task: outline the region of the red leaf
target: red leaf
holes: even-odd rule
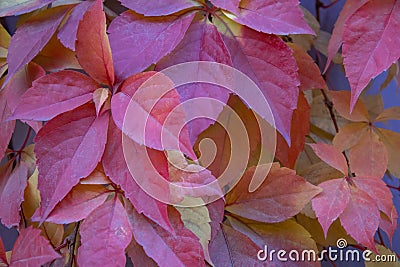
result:
[[[364,132],[357,145],[351,148],[349,154],[349,161],[351,169],[357,176],[367,176],[374,177],[379,179],[383,177],[386,171],[388,164],[388,153],[384,143],[380,141],[378,136],[374,133],[372,129],[368,129],[368,130]]]
[[[130,244],[127,249],[127,254],[130,257],[134,267],[135,266],[156,267],[158,266],[155,261],[154,261],[147,255],[143,249],[143,247],[138,244],[134,238],[132,238],[132,240]]]
[[[299,155],[302,150],[303,152],[306,137],[310,132],[310,107],[303,93],[300,93],[298,100],[298,107],[293,113],[291,131],[291,146],[289,147],[284,139],[281,134],[277,134],[277,141],[275,155],[279,160],[283,166],[293,169]]]
[[[211,239],[212,241],[217,234],[220,228],[220,224],[222,223],[224,217],[224,213],[225,203],[224,199],[221,198],[217,200],[206,205],[209,212],[210,219],[211,233]]]
[[[25,229],[21,229],[20,233],[13,247],[10,263],[9,267],[33,267],[40,266],[44,264],[60,257],[60,255],[54,251],[52,247],[49,243],[41,234],[41,230],[30,227]]]
[[[24,1],[21,5],[21,1],[5,1],[0,3],[0,17],[11,16],[19,15],[22,14],[27,13],[40,8],[51,3],[55,1],[56,0],[35,0],[31,1]]]
[[[108,190],[104,187],[100,185],[85,185],[77,184],[69,193],[54,209],[49,215],[45,221],[60,224],[68,224],[72,222],[77,222],[81,220],[86,218],[89,214],[99,206],[103,204],[107,197]]]
[[[340,216],[341,225],[343,226],[347,233],[351,235],[356,241],[369,248],[376,252],[376,249],[374,243],[374,235],[379,226],[380,216],[379,211],[374,201],[368,194],[363,191],[356,188],[352,187],[349,201],[346,208]]]
[[[142,213],[149,218],[165,229],[172,232],[173,230],[168,218],[167,205],[153,198],[140,188],[132,176],[128,168],[124,154],[125,152],[122,145],[122,133],[112,121],[111,121],[109,126],[108,139],[104,154],[102,161],[105,173],[108,175],[113,182],[121,186],[125,193],[125,195],[132,203],[138,213]],[[157,166],[167,168],[168,164],[166,160],[163,162],[157,161]],[[131,142],[130,145],[134,146],[135,142]],[[128,141],[131,139],[126,139],[123,141]],[[169,172],[166,168],[165,173]]]
[[[9,68],[6,83],[25,65],[31,61],[47,43],[49,41],[68,10],[68,8],[64,6],[44,10],[32,16],[23,24],[17,29],[16,33],[12,36],[7,58]]]
[[[5,264],[3,265],[8,266],[8,263],[5,250],[4,245],[0,237],[0,263]]]
[[[182,63],[194,61],[210,61],[232,66],[231,57],[218,31],[214,25],[208,21],[204,21],[204,17],[200,15],[192,23],[182,40],[172,53],[168,55],[158,62],[156,66],[156,70],[161,70]],[[196,119],[187,123],[191,141],[193,144],[197,139],[198,135],[211,125],[217,118],[223,108],[223,105],[217,105],[210,101],[208,103],[204,101],[200,103],[193,100],[192,104],[183,106],[186,114],[188,118],[192,118],[200,114],[208,119]],[[187,85],[179,86],[177,90],[181,97],[182,102],[193,99],[204,97],[218,100],[225,104],[228,100],[230,91],[222,87],[208,83],[193,83]]]
[[[142,14],[146,16],[163,16],[171,14],[181,10],[185,9],[199,5],[197,2],[189,0],[165,0],[161,1],[155,0],[134,0],[136,1],[128,0],[121,0],[120,3],[128,8],[133,10],[138,13]]]
[[[19,103],[10,119],[21,119],[47,121],[60,114],[71,110],[87,102],[92,99],[93,93],[99,86],[96,82],[89,77],[76,71],[65,70],[55,73],[49,74],[34,81],[32,87],[25,92],[20,99]]]
[[[14,226],[18,226],[21,218],[19,213],[21,209],[20,206],[24,199],[24,192],[27,182],[26,183],[27,178],[28,170],[25,164],[21,161],[13,171],[8,180],[4,188],[0,198],[0,215],[1,221],[6,227],[10,228]]]
[[[118,82],[121,82],[131,75],[142,71],[152,64],[157,62],[163,57],[168,54],[179,44],[188,28],[194,16],[194,12],[183,16],[171,16],[160,18],[147,18],[129,11],[123,13],[112,21],[108,30],[110,37],[110,42],[113,53],[113,57],[115,64],[115,70]],[[157,1],[152,1],[152,7]],[[132,3],[137,3],[140,1],[132,1]]]
[[[134,237],[137,243],[141,245],[148,256],[150,256],[160,267],[169,266],[205,266],[203,250],[198,238],[189,230],[185,228],[183,222],[181,221],[179,212],[170,206],[168,210],[170,220],[176,233],[173,234],[169,233],[143,216],[136,213],[136,211],[128,208],[128,212],[133,229]]]
[[[345,179],[334,179],[323,182],[317,186],[321,187],[324,191],[312,199],[312,207],[315,212],[319,222],[324,232],[325,236],[327,235],[330,225],[342,214],[346,207],[350,199],[350,189]]]
[[[296,60],[298,68],[300,83],[299,89],[305,91],[303,90],[316,89],[324,89],[328,90],[325,81],[321,75],[320,69],[313,59],[303,48],[293,43],[288,45],[293,51],[293,55]]]
[[[384,182],[380,179],[376,179],[376,177],[354,177],[352,179],[358,188],[368,194],[376,203],[379,209],[383,212],[392,220],[392,213],[395,208],[392,199],[392,193]]]
[[[230,9],[229,11],[233,13],[232,19],[241,24],[245,25],[258,31],[261,31],[267,33],[283,35],[292,34],[314,34],[313,30],[308,25],[304,19],[302,11],[298,6],[299,4],[298,0],[283,0],[279,1],[271,0],[254,0],[252,1],[241,1],[238,9]],[[225,5],[227,7],[231,7],[231,3],[229,6]]]
[[[309,201],[321,191],[321,189],[309,183],[303,178],[296,175],[294,171],[287,168],[280,168],[278,164],[274,164],[265,180],[257,190],[253,192],[249,192],[248,188],[256,167],[250,167],[234,188],[226,197],[226,205],[225,209],[230,212],[246,218],[268,223],[274,223],[283,221],[299,213]],[[261,165],[256,168],[270,168],[266,165]]]
[[[351,99],[351,109],[353,108],[359,96],[371,79],[376,77],[382,72],[390,67],[400,56],[400,38],[398,37],[397,30],[400,26],[400,2],[395,0],[379,1],[381,0],[371,0],[355,12],[345,23],[343,35],[343,53],[346,75],[349,79],[352,94]]]
[[[278,37],[274,35],[263,34],[253,30],[225,20],[225,22],[232,24],[228,30],[224,24],[217,25],[223,36],[224,41],[231,55],[236,55],[232,58],[234,67],[250,77],[258,86],[268,101],[274,117],[274,123],[270,118],[269,114],[265,108],[258,110],[254,107],[250,107],[271,124],[276,126],[277,130],[283,135],[286,141],[290,144],[290,128],[293,110],[297,108],[298,96],[299,91],[297,87],[299,85],[299,81],[296,62],[292,55],[292,50]]]
[[[96,0],[96,1],[85,14],[79,24],[77,32],[76,51],[77,57],[80,64],[87,73],[93,78],[100,83],[110,85],[108,86],[113,86],[114,82],[114,69],[110,46],[107,34],[106,33],[106,18],[103,9],[102,0]]]
[[[49,214],[60,200],[65,197],[70,190],[78,183],[80,178],[88,176],[95,168],[102,156],[107,138],[107,129],[109,117],[108,113],[96,117],[94,104],[87,104],[85,105],[56,117],[50,121],[40,130],[35,139],[35,150],[39,172],[39,177],[38,188],[41,193],[41,207],[36,211],[36,215],[41,217],[41,221],[45,220]]]
[[[257,259],[257,254],[259,250],[258,246],[246,236],[238,231],[229,226],[223,225],[213,240],[210,241],[209,249],[211,258],[215,266],[265,266],[265,264]],[[271,264],[267,266],[273,266],[272,262]]]
[[[57,36],[61,43],[66,47],[74,51],[75,49],[75,42],[76,40],[79,23],[82,19],[86,12],[91,8],[94,3],[94,1],[84,1],[74,7],[71,13],[66,22],[62,26],[59,31]]]
[[[328,46],[328,57],[325,68],[324,73],[326,72],[328,68],[330,63],[338,51],[342,43],[343,33],[345,29],[345,23],[351,15],[355,12],[369,0],[347,0],[344,5],[336,21]]]
[[[3,158],[4,154],[5,153],[7,149],[14,130],[15,125],[15,121],[6,121],[9,116],[11,115],[11,111],[8,105],[4,90],[0,92],[0,130],[1,128],[0,135],[0,158]]]
[[[114,198],[114,200],[107,201],[92,212],[83,222],[80,228],[81,241],[81,245],[78,250],[78,254],[77,261],[80,266],[98,266],[100,265],[106,267],[125,266],[126,262],[125,250],[128,246],[132,237],[132,229],[128,217],[124,208],[118,198]]]
[[[318,143],[314,144],[309,144],[312,149],[314,150],[315,154],[325,162],[336,169],[340,171],[345,175],[348,175],[348,168],[346,160],[343,154],[335,147],[334,146],[323,143]]]
[[[112,98],[111,103],[112,114],[116,124],[126,135],[139,144],[144,145],[157,150],[179,150],[194,159],[196,158],[189,139],[189,135],[186,125],[184,128],[186,117],[180,102],[180,98],[171,80],[166,76],[160,73],[150,72],[146,72],[131,76],[122,85],[121,92],[117,94]],[[151,76],[152,78],[150,82],[146,82]]]

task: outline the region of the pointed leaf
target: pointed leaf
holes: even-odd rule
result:
[[[55,1],[56,0],[35,0],[31,1],[25,0],[12,0],[8,1],[2,1],[0,4],[0,17],[18,15],[22,14],[27,13],[36,9],[38,9]]]
[[[89,214],[99,206],[103,204],[106,199],[108,195],[106,193],[108,192],[106,188],[100,185],[85,185],[77,184],[68,194],[54,209],[49,215],[46,220],[48,222],[52,222],[58,224],[68,224],[72,222],[77,222],[81,220],[86,218]]]
[[[134,0],[136,1],[128,0],[120,0],[121,4],[128,8],[146,16],[163,16],[171,14],[181,10],[187,9],[191,7],[197,6],[200,4],[195,1],[189,0],[166,0],[162,1],[152,0]]]
[[[137,184],[128,168],[125,157],[122,140],[123,140],[122,133],[111,120],[108,131],[108,140],[102,161],[105,173],[109,176],[112,181],[120,186],[125,191],[125,195],[131,202],[138,213],[142,213],[149,218],[168,231],[173,231],[172,227],[169,221],[167,211],[167,205],[150,196]],[[168,164],[165,158],[165,162],[157,161],[157,165],[167,168]],[[131,139],[123,139],[127,141]],[[135,145],[132,140],[132,145]],[[137,154],[138,157],[141,154]]]
[[[166,56],[157,63],[155,70],[162,70],[178,64],[193,61],[210,61],[232,66],[231,57],[216,27],[208,21],[204,21],[204,17],[199,14],[194,20],[186,32],[185,36],[173,52]],[[204,101],[199,104],[194,101],[189,105],[184,105],[184,109],[188,119],[188,126],[190,133],[190,137],[192,144],[196,141],[199,134],[209,127],[217,118],[223,108],[223,105],[217,105],[211,101],[208,102]],[[202,97],[214,100],[218,100],[225,104],[228,100],[230,91],[226,88],[208,83],[193,83],[186,85],[180,86],[176,89],[180,95],[182,102]],[[190,122],[189,118],[196,117],[199,113],[207,119],[196,119]]]
[[[88,74],[94,79],[100,83],[110,85],[108,86],[113,86],[114,82],[114,68],[108,36],[106,33],[106,18],[104,13],[102,0],[96,0],[96,1],[85,14],[79,24],[77,34],[76,49],[76,53],[79,63]]]
[[[400,2],[393,0],[384,1],[376,0],[371,0],[355,12],[345,23],[343,35],[343,53],[346,75],[349,79],[351,90],[351,108],[352,110],[359,96],[371,79],[376,77],[382,72],[390,67],[400,56],[400,38],[397,38],[397,30],[400,26]]]
[[[121,92],[112,97],[111,103],[112,114],[116,124],[126,135],[139,144],[144,145],[157,150],[179,150],[194,159],[196,158],[189,139],[189,132],[185,125],[186,121],[186,117],[183,109],[180,105],[180,98],[171,80],[163,74],[152,72],[145,72],[132,76],[123,83]],[[145,82],[150,78],[150,82]]]
[[[0,198],[0,216],[2,224],[10,228],[14,226],[18,226],[21,219],[20,214],[21,207],[20,206],[24,199],[24,192],[27,182],[27,173],[28,171],[26,165],[21,161],[15,168],[8,179],[7,183],[4,188]]]
[[[241,24],[245,25],[258,31],[261,31],[267,33],[283,35],[292,34],[315,34],[304,20],[302,12],[298,6],[300,3],[296,0],[284,0],[280,1],[268,0],[255,0],[251,1],[240,1],[239,8],[228,10],[233,13],[232,19]]]
[[[194,16],[193,12],[182,16],[171,16],[160,18],[147,18],[130,11],[126,11],[112,21],[108,30],[115,64],[115,70],[117,78],[117,82],[121,82],[131,75],[142,71],[152,64],[156,63],[163,57],[171,52],[179,43],[182,39]],[[132,3],[137,3],[140,1],[132,1]],[[151,2],[153,7],[155,2]]]
[[[97,83],[89,77],[76,71],[66,70],[55,73],[49,74],[33,82],[32,87],[23,94],[19,103],[10,119],[22,119],[47,121],[62,113],[69,111],[87,102],[92,99],[93,93],[98,87]]]
[[[335,136],[333,140],[333,145],[341,151],[343,151],[351,148],[358,144],[361,138],[364,134],[364,132],[368,131],[368,124],[363,122],[359,122],[357,123],[349,123],[340,128],[338,133]]]
[[[60,200],[65,197],[70,190],[79,182],[79,179],[87,176],[93,171],[102,157],[107,137],[107,130],[109,114],[104,114],[98,117],[96,115],[93,103],[85,105],[56,117],[47,123],[41,130],[35,138],[35,149],[39,171],[39,189],[41,193],[41,206],[37,213],[41,218],[41,222],[46,218]]]
[[[364,133],[357,145],[350,149],[349,156],[349,161],[351,169],[357,176],[366,176],[375,177],[379,179],[383,177],[386,171],[388,164],[388,153],[386,148],[383,142],[379,140],[377,134],[370,129]]]
[[[378,208],[374,201],[368,194],[363,191],[356,188],[352,187],[349,201],[346,208],[340,216],[340,221],[346,232],[350,234],[356,241],[373,250],[373,251],[377,251],[374,244],[374,235],[378,228],[379,224],[380,216]]]
[[[75,43],[77,36],[78,27],[80,22],[87,11],[91,8],[95,1],[83,1],[73,8],[73,9],[66,22],[62,26],[59,31],[57,35],[58,38],[64,46],[74,51],[75,49]]]
[[[329,41],[328,50],[328,57],[325,68],[324,73],[326,72],[332,60],[335,56],[342,44],[343,33],[345,29],[345,23],[349,18],[352,15],[369,0],[347,0],[344,5],[336,21],[331,37]]]
[[[316,214],[319,222],[321,224],[323,231],[326,237],[329,228],[332,223],[342,214],[346,207],[349,201],[350,197],[350,190],[348,185],[345,179],[332,179],[334,180],[329,180],[318,185],[323,189],[323,192],[318,195],[312,199],[312,207]]]
[[[260,109],[254,107],[250,107],[279,131],[284,137],[286,141],[290,144],[290,128],[293,110],[297,108],[298,96],[299,91],[297,87],[299,85],[299,81],[296,62],[292,55],[292,51],[278,36],[260,33],[251,29],[237,24],[222,17],[224,23],[216,21],[217,26],[231,55],[236,55],[232,58],[234,67],[250,77],[261,90],[271,108],[275,121],[271,121],[269,114],[266,114],[266,108]],[[264,52],[269,50],[269,54]]]
[[[330,91],[329,93],[332,99],[333,104],[336,111],[343,117],[351,121],[358,122],[369,122],[369,116],[368,111],[364,104],[360,99],[355,104],[352,110],[350,110],[350,106],[351,98],[350,92],[346,91]]]
[[[128,212],[132,226],[135,240],[142,246],[147,255],[149,255],[160,267],[169,266],[204,266],[204,257],[203,250],[196,236],[189,230],[185,228],[180,218],[178,211],[171,207],[168,208],[169,218],[176,233],[172,234],[166,231],[159,226],[153,223],[141,215],[137,214],[135,210],[131,209]]]
[[[293,113],[291,131],[291,146],[289,147],[283,137],[279,133],[277,136],[277,142],[275,154],[276,158],[278,158],[282,165],[289,168],[294,168],[297,159],[299,155],[304,148],[306,137],[310,132],[310,107],[303,93],[300,93],[298,100],[298,107]]]
[[[283,221],[299,213],[309,201],[321,191],[321,189],[308,183],[305,179],[296,175],[295,171],[285,168],[280,168],[278,164],[274,164],[271,169],[266,179],[260,187],[254,192],[248,192],[249,184],[256,167],[249,168],[239,182],[234,188],[226,197],[226,205],[225,209],[230,212],[246,218],[268,223],[274,223]],[[269,166],[260,165],[256,168],[264,168]]]
[[[93,101],[95,104],[96,110],[96,114],[99,115],[100,111],[103,107],[110,109],[110,101],[111,93],[109,89],[105,88],[98,88],[93,94]]]
[[[41,231],[30,227],[25,229],[21,229],[20,234],[15,243],[13,247],[10,263],[9,267],[31,267],[40,266],[55,259],[60,257],[60,255],[54,251],[52,247],[49,243],[44,237],[40,235]]]
[[[125,250],[128,246],[132,237],[132,229],[126,212],[121,202],[116,197],[114,199],[106,202],[93,211],[83,222],[80,228],[81,244],[78,251],[77,263],[81,266],[97,266],[101,265],[105,267],[118,266],[125,266],[126,262]]]
[[[260,248],[252,241],[246,236],[238,231],[227,225],[223,225],[215,237],[210,243],[210,250],[211,258],[215,266],[224,266],[228,267],[241,266],[265,266],[265,263],[260,262],[257,258],[257,254]],[[273,266],[272,264],[267,266]]]
[[[12,78],[17,71],[32,60],[47,43],[51,38],[62,20],[68,9],[68,8],[64,6],[44,10],[32,16],[22,25],[18,29],[11,39],[7,60],[9,67],[6,83]]]
[[[400,133],[395,132],[388,130],[380,128],[377,128],[377,132],[380,138],[385,145],[388,153],[389,162],[388,163],[388,168],[391,173],[396,177],[400,177],[400,155],[399,151],[400,147]]]
[[[322,143],[319,143],[315,144],[309,144],[310,146],[318,157],[331,166],[342,172],[345,175],[349,174],[348,173],[348,168],[346,160],[342,153],[335,147],[334,146]]]
[[[376,121],[381,121],[396,120],[400,120],[400,107],[393,107],[386,109],[380,114],[378,116],[375,120]]]

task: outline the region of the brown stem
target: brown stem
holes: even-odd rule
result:
[[[74,258],[75,248],[76,250],[77,237],[80,224],[80,221],[76,223],[74,230],[73,237],[73,241],[71,245],[70,243],[70,254],[67,265],[65,266],[71,267],[73,266],[74,260],[75,256]]]

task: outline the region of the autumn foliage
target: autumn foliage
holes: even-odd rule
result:
[[[386,184],[383,177],[400,178],[400,133],[383,128],[385,122],[400,119],[400,107],[383,108],[381,95],[368,95],[368,84],[386,70],[387,78],[382,87],[397,79],[400,50],[400,0],[346,0],[331,34],[320,30],[318,11],[316,17],[294,0],[164,0],[127,0],[111,1],[93,0],[0,1],[0,17],[19,15],[17,30],[12,35],[0,24],[0,154],[3,159],[0,169],[0,220],[5,227],[18,229],[19,235],[12,249],[7,252],[0,239],[0,266],[125,266],[127,259],[137,266],[321,266],[319,261],[307,262],[258,261],[256,253],[266,245],[271,250],[313,250],[318,252],[343,238],[355,249],[389,253],[399,217],[391,195],[400,189]],[[234,91],[217,84],[198,82],[181,85],[168,76],[168,70],[188,62],[206,62],[234,69],[250,79],[260,94],[249,94],[250,88]],[[327,70],[337,66],[348,79],[351,91],[332,87]],[[17,137],[17,120],[29,129],[21,147],[14,147],[10,140]],[[238,181],[219,186],[232,164]],[[226,74],[225,79],[235,87],[239,82]],[[330,5],[317,1],[317,8],[329,9]],[[189,104],[205,99],[219,101]],[[381,239],[384,232],[390,243]],[[210,139],[214,146],[204,146]],[[191,120],[197,114],[205,116]]]

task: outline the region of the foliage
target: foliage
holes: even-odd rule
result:
[[[364,93],[371,80],[390,68],[387,84],[396,76],[400,54],[400,2],[396,0],[347,0],[338,18],[328,44],[317,20],[295,0],[223,0],[119,0],[122,2],[95,0],[62,0],[28,1],[13,0],[0,2],[0,16],[20,15],[16,32],[11,36],[0,24],[0,154],[4,158],[0,173],[0,217],[2,225],[19,229],[19,236],[11,252],[6,252],[0,240],[0,265],[11,266],[84,266],[88,265],[125,266],[127,254],[135,266],[287,266],[288,262],[257,261],[257,252],[266,245],[271,249],[299,250],[310,249],[320,251],[345,236],[350,244],[362,250],[389,251],[375,235],[383,230],[391,240],[397,227],[398,216],[389,187],[382,179],[386,175],[400,177],[400,134],[380,127],[382,122],[400,119],[400,107],[383,110],[379,94],[366,102]],[[270,106],[259,106],[255,95],[250,99],[217,84],[197,83],[178,86],[162,72],[172,66],[193,61],[220,63],[241,71],[254,82]],[[337,90],[326,84],[327,75],[320,72],[331,64],[343,66],[351,91]],[[205,184],[217,184],[237,153],[245,162],[244,169],[236,171],[241,181],[224,187],[202,188]],[[10,142],[17,120],[28,125],[29,130],[21,147],[13,148]],[[214,99],[223,104],[184,105],[185,101],[202,99]],[[167,203],[149,194],[149,186],[171,201]],[[296,266],[319,266],[319,262],[297,262]],[[190,120],[193,113],[215,118]],[[265,140],[263,129],[278,132]],[[203,145],[205,140],[214,140],[214,150]],[[126,113],[135,114],[130,124],[126,125]],[[29,146],[29,138],[34,130],[34,143]],[[239,128],[244,130],[245,136],[236,136]],[[317,8],[330,8],[317,1]],[[153,173],[161,177],[161,181],[154,180]],[[321,60],[325,55],[328,59],[325,66]],[[269,108],[274,119],[267,116]],[[218,200],[208,201],[217,194]]]

